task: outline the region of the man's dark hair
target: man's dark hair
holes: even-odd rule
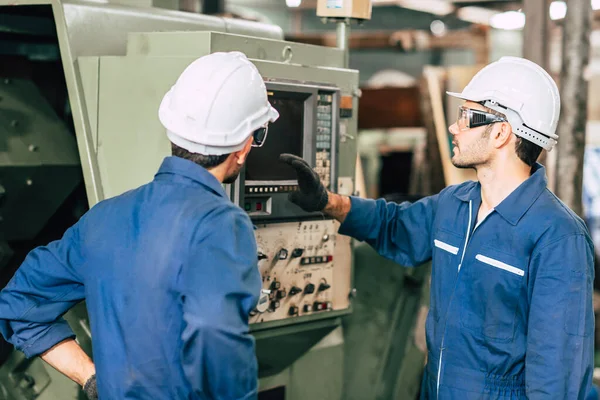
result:
[[[535,144],[516,135],[516,139],[515,149],[516,153],[520,160],[527,164],[530,167],[534,165],[538,158],[541,153],[542,149],[539,145]],[[492,109],[485,107],[487,112],[488,112],[502,118],[507,119],[505,115]],[[484,136],[487,132],[488,137],[491,130],[491,124],[484,133]]]
[[[173,143],[171,144],[172,155],[185,159],[189,160],[207,169],[216,167],[224,162],[230,154],[218,155],[206,155],[195,153],[190,152],[187,150],[180,147]]]

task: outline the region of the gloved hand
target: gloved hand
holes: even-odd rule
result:
[[[289,200],[308,212],[322,211],[328,203],[328,196],[326,188],[322,184],[318,175],[310,166],[306,161],[299,157],[291,154],[280,154],[279,160],[289,165],[296,170],[297,178],[298,176],[299,191],[292,192],[288,196]]]
[[[83,390],[86,394],[89,400],[98,400],[97,385],[96,379],[96,375],[94,374],[87,380],[83,388]]]

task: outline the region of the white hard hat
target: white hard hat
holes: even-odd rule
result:
[[[446,92],[447,94],[461,99],[480,103],[489,108],[504,114],[513,128],[515,134],[550,151],[555,144],[557,139],[556,130],[560,112],[560,98],[557,86],[551,76],[540,66],[526,59],[514,57],[503,57],[498,61],[490,64],[477,73],[461,93]]]
[[[237,151],[243,148],[247,139],[255,130],[268,123],[276,121],[280,114],[269,103],[264,82],[256,67],[240,52],[218,52],[197,59],[187,67],[164,97],[159,107],[159,118],[164,127],[171,142],[191,152],[207,155],[221,155]]]

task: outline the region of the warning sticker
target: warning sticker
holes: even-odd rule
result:
[[[330,9],[339,9],[343,8],[343,0],[327,0],[326,5],[327,8]]]

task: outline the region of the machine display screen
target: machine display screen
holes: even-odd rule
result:
[[[263,146],[259,148],[252,148],[248,157],[246,164],[245,181],[274,181],[297,180],[297,175],[293,169],[279,161],[279,155],[283,153],[291,153],[299,156],[303,156],[304,122],[304,102],[306,97],[278,95],[269,96],[270,103],[280,114],[279,119],[269,125],[267,138]]]

